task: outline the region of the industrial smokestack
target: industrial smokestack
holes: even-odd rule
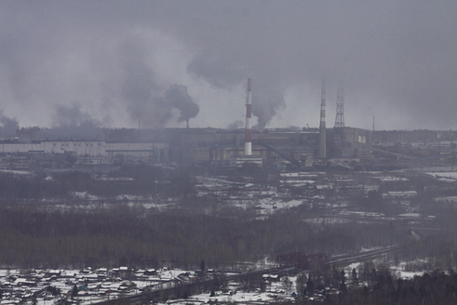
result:
[[[245,138],[245,155],[252,155],[252,146],[251,125],[251,103],[252,97],[251,78],[248,78],[247,88],[246,109],[246,117]]]
[[[326,158],[326,134],[325,113],[325,81],[323,78],[322,82],[321,101],[320,123],[319,136],[319,145],[318,158],[322,159]]]

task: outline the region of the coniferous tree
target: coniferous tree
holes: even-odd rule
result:
[[[312,279],[312,275],[310,274],[309,273],[308,281],[306,283],[306,291],[308,295],[308,296],[312,296],[314,292],[314,283]]]
[[[344,268],[341,272],[340,277],[340,283],[339,290],[343,293],[347,293],[346,277],[345,275]]]
[[[306,288],[306,284],[307,278],[305,274],[304,273],[300,273],[297,277],[296,282],[296,289],[299,296],[304,295],[306,295],[307,290]]]
[[[200,266],[200,268],[202,272],[203,273],[204,273],[206,269],[205,268],[205,263],[203,259],[202,260]]]
[[[357,273],[355,268],[353,268],[352,271],[352,284],[355,286],[359,285],[358,284],[358,278]]]
[[[72,297],[73,297],[77,296],[78,292],[79,292],[79,290],[76,284],[75,284],[72,290]]]

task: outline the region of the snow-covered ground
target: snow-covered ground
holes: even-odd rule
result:
[[[424,172],[424,174],[428,175],[441,181],[447,181],[452,182],[457,181],[457,172],[447,171],[449,172]]]
[[[190,281],[197,276],[195,272],[176,269],[170,270],[166,268],[155,270],[129,270],[126,266],[109,270],[104,268],[93,270],[89,268],[82,270],[44,270],[40,269],[32,270],[0,269],[0,285],[4,293],[0,304],[32,304],[34,299],[40,304],[49,305],[54,304],[61,299],[66,299],[76,301],[80,304],[88,304],[119,297],[137,294],[142,291],[150,289],[169,288],[181,281]],[[264,273],[265,285],[262,291],[258,288],[243,289],[241,284],[232,280],[228,285],[213,293],[209,291],[196,295],[189,296],[186,300],[169,300],[165,304],[195,304],[220,302],[227,302],[240,304],[255,302],[263,303],[292,300],[297,296],[297,276],[285,276],[281,278],[276,278]],[[412,271],[411,266],[415,265],[422,266],[427,266],[427,261],[415,261],[413,262],[403,262],[390,267],[390,272],[398,278],[409,279],[415,276],[420,276],[430,270]],[[359,274],[364,264],[359,262],[347,265],[344,269],[348,283],[352,283],[352,270],[355,269]],[[386,263],[382,259],[372,261],[376,267]],[[59,290],[58,295],[52,295],[50,286]],[[79,289],[77,295],[72,297],[72,291],[75,286]],[[265,269],[265,261],[260,261],[258,265]],[[374,249],[362,249],[362,251],[368,251]],[[367,284],[362,282],[357,285]],[[127,276],[129,280],[122,278]],[[231,276],[227,272],[226,276]]]
[[[282,209],[288,209],[302,205],[304,202],[304,200],[293,200],[285,201],[272,198],[265,198],[260,200],[256,207],[259,211],[260,214],[272,214],[275,210]]]
[[[40,304],[54,304],[61,299],[75,300],[82,304],[87,304],[96,302],[110,298],[116,298],[122,295],[131,295],[136,294],[145,289],[153,289],[171,287],[175,282],[182,281],[180,275],[192,276],[193,272],[188,272],[176,269],[175,270],[161,269],[156,271],[152,270],[139,270],[135,271],[131,270],[126,267],[121,267],[109,270],[102,268],[97,270],[93,270],[89,268],[82,270],[45,270],[41,269],[29,270],[5,269],[0,269],[0,286],[3,292],[3,297],[0,302],[0,304],[7,304],[32,303],[34,299]],[[78,293],[72,297],[72,292],[75,286],[78,287]],[[146,275],[148,271],[151,275]],[[124,279],[126,276],[129,280]]]

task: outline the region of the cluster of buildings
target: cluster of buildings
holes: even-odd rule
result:
[[[169,270],[165,268],[158,270],[153,269],[133,270],[127,267],[122,267],[110,269],[102,268],[93,270],[89,267],[82,270],[46,270],[42,269],[24,270],[0,270],[1,304],[58,304],[64,301],[71,303],[95,303],[124,296],[133,295],[146,291],[171,287],[177,283],[189,281],[196,273],[177,270]]]
[[[177,286],[177,292],[182,285],[196,283],[200,280],[208,283],[220,276],[225,277],[225,281],[210,293],[211,285],[207,284],[202,293],[194,296],[189,296],[194,304],[205,304],[209,302],[217,302],[229,299],[235,301],[256,301],[260,298],[267,303],[283,299],[293,300],[297,294],[295,284],[295,276],[282,283],[280,275],[264,274],[262,278],[264,286],[263,292],[260,288],[243,287],[237,280],[241,274],[237,272],[217,272],[212,269],[192,271],[162,268],[158,270],[152,269],[133,270],[127,267],[122,267],[110,269],[102,268],[94,270],[88,267],[82,270],[47,270],[43,269],[21,270],[0,270],[0,296],[1,304],[105,304],[111,300],[131,298],[126,302],[131,301],[143,293],[151,294],[169,291]],[[180,303],[183,299],[167,300],[167,302]],[[174,294],[169,294],[172,298],[177,296]]]

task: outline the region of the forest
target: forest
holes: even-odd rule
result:
[[[426,262],[409,264],[413,268],[432,270],[436,267],[445,270],[457,267],[456,241],[452,233],[455,227],[454,212],[446,210],[441,213],[440,229],[419,237],[413,233],[407,221],[377,221],[334,223],[323,225],[309,221],[323,212],[318,208],[311,210],[301,206],[285,210],[278,210],[267,217],[259,217],[253,208],[244,209],[230,206],[214,196],[196,196],[195,177],[190,170],[172,170],[136,165],[121,165],[109,177],[131,177],[131,180],[112,181],[100,179],[88,172],[82,171],[67,171],[57,172],[50,176],[43,174],[30,179],[0,175],[0,265],[7,267],[34,268],[60,268],[109,267],[128,266],[134,268],[153,268],[161,266],[197,268],[203,259],[210,269],[233,265],[241,262],[274,261],[276,256],[299,251],[309,254],[324,253],[329,257],[344,253],[356,253],[364,249],[397,245],[405,245],[404,250],[393,255],[394,262],[413,261],[419,258],[429,258]],[[383,203],[379,194],[374,196],[352,198],[351,203],[367,210],[387,213],[399,207]],[[175,204],[164,209],[159,207],[146,208],[141,204],[131,205],[115,196],[126,194],[165,200],[173,199]],[[75,197],[76,192],[86,192],[101,199],[90,202]],[[260,181],[265,181],[267,175],[261,174]],[[421,200],[428,201],[424,195]]]
[[[120,205],[109,209],[102,208],[89,211],[79,208],[75,208],[64,211],[49,211],[42,207],[30,206],[4,206],[0,208],[0,264],[8,266],[16,266],[24,268],[41,267],[53,268],[62,267],[114,267],[122,265],[133,267],[155,267],[162,265],[176,267],[196,267],[203,258],[209,267],[217,267],[244,261],[256,261],[267,257],[274,261],[276,255],[299,251],[310,253],[324,253],[329,254],[358,252],[362,246],[387,246],[406,242],[410,239],[408,231],[404,227],[381,224],[353,225],[344,225],[317,230],[311,225],[303,221],[299,214],[291,213],[278,213],[266,219],[253,219],[242,211],[234,211],[226,217],[193,213],[183,207],[164,212],[135,208]]]
[[[448,272],[434,271],[430,273],[426,273],[421,276],[416,276],[411,279],[403,279],[392,275],[386,272],[378,272],[374,268],[369,276],[369,281],[365,285],[355,284],[354,286],[354,281],[358,281],[358,276],[354,269],[352,275],[340,274],[339,281],[339,291],[335,294],[326,294],[323,289],[324,298],[322,304],[335,305],[333,304],[344,305],[415,305],[419,304],[428,305],[444,305],[457,303],[457,275],[452,269]],[[298,297],[294,304],[315,304],[313,297],[315,290],[311,292],[307,288],[315,286],[314,282],[308,279],[304,286],[304,291]]]
[[[193,191],[194,182],[191,175],[186,170],[178,171],[168,170],[157,167],[140,165],[124,165],[116,167],[107,175],[94,176],[91,171],[85,170],[68,170],[56,171],[51,173],[42,171],[32,178],[24,177],[13,177],[9,174],[0,174],[0,203],[7,204],[18,201],[39,201],[43,199],[72,199],[74,192],[87,192],[94,195],[110,198],[123,194],[142,195],[156,195],[166,197],[187,195]],[[127,177],[132,179],[125,181],[110,181],[99,179],[101,177],[113,179]]]

